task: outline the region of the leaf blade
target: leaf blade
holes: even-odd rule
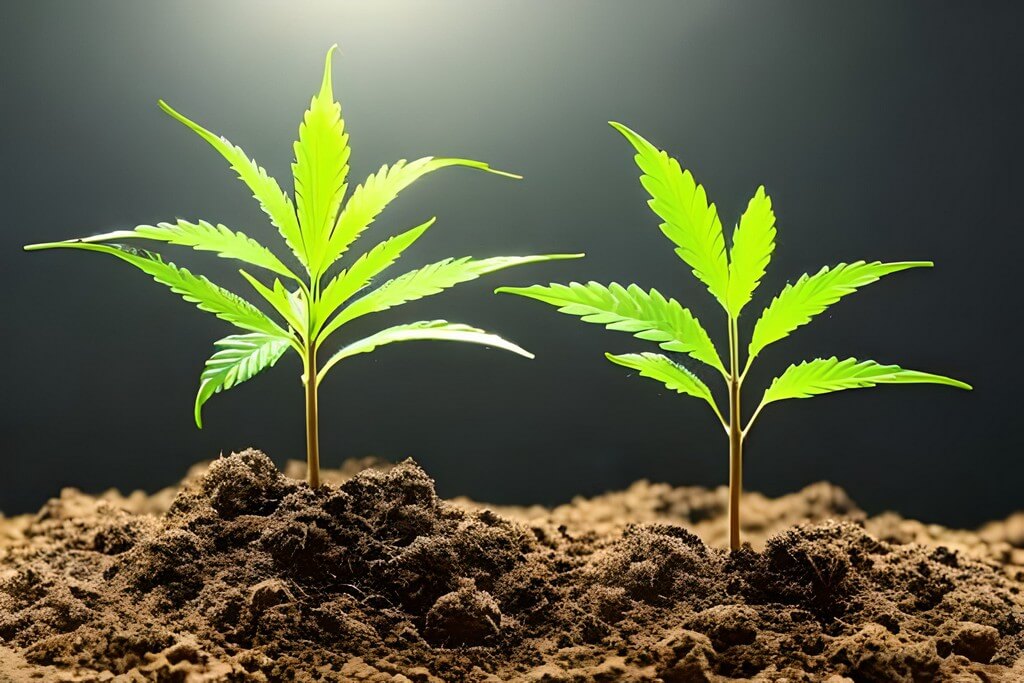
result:
[[[394,263],[408,247],[412,245],[428,229],[432,226],[436,219],[432,219],[414,228],[385,240],[360,256],[351,266],[334,277],[324,288],[318,303],[318,319],[322,323],[346,301],[370,283],[371,279]]]
[[[121,230],[69,241],[70,242],[93,243],[124,239],[146,239],[158,241],[177,246],[186,246],[198,251],[213,251],[223,258],[230,258],[261,267],[281,275],[297,280],[297,276],[268,249],[253,239],[240,232],[234,231],[222,224],[213,225],[202,219],[195,223],[179,219],[175,223],[163,222],[154,225],[140,225],[131,230]]]
[[[397,342],[423,340],[446,341],[456,341],[494,347],[532,359],[534,355],[517,345],[499,336],[468,325],[440,320],[433,320],[393,326],[343,347],[326,362],[318,374],[317,381],[321,381],[331,367],[346,358],[363,353],[368,353],[383,345]]]
[[[886,263],[857,261],[849,264],[841,263],[831,268],[824,267],[814,275],[804,274],[794,283],[786,285],[764,310],[755,325],[748,348],[748,358],[753,359],[768,345],[782,339],[842,298],[886,275],[916,267],[931,267],[933,262],[927,261]]]
[[[193,131],[222,155],[239,177],[250,189],[263,210],[268,216],[298,260],[308,269],[308,261],[296,213],[291,199],[280,187],[276,180],[272,177],[240,148],[222,136],[218,136],[189,119],[172,108],[164,100],[158,100],[159,106],[170,116]]]
[[[527,287],[500,287],[495,292],[513,294],[537,300],[558,307],[559,312],[580,317],[585,322],[605,325],[606,329],[628,332],[639,338],[657,343],[665,350],[684,353],[726,374],[722,361],[708,334],[693,314],[674,299],[667,299],[656,290],[645,291],[634,283],[625,288],[614,282],[607,286],[592,281],[585,284],[574,282],[564,285],[554,283]]]
[[[300,125],[298,139],[293,146],[295,161],[292,165],[296,206],[299,224],[312,273],[321,273],[321,262],[331,230],[345,194],[350,155],[349,138],[339,104],[334,98],[331,80],[332,57],[338,45],[333,45],[327,53],[320,91],[313,97]]]
[[[722,306],[726,307],[729,272],[724,236],[715,205],[708,202],[704,188],[696,182],[689,171],[682,170],[678,161],[629,128],[619,123],[610,122],[611,126],[624,136],[636,151],[635,162],[642,172],[641,183],[651,197],[648,203],[654,213],[662,219],[661,230],[677,247],[676,252],[692,269],[695,276],[703,283]]]
[[[492,169],[487,163],[467,159],[453,158],[426,157],[410,162],[401,160],[390,166],[384,165],[355,188],[340,214],[328,241],[322,261],[324,270],[337,260],[399,193],[421,177],[434,171],[451,166],[462,166],[512,178],[521,178],[516,175]]]
[[[654,353],[622,354],[618,355],[606,353],[606,358],[613,363],[638,371],[641,376],[653,379],[663,384],[669,389],[681,394],[685,394],[705,400],[718,415],[718,410],[709,388],[690,371],[663,355]]]
[[[25,250],[38,250],[60,248],[76,249],[110,254],[134,266],[200,309],[210,313],[247,331],[264,333],[287,338],[287,333],[261,311],[243,298],[213,283],[203,276],[195,275],[186,269],[165,261],[157,254],[116,245],[75,242],[57,242],[28,245]]]
[[[370,313],[383,311],[402,304],[439,293],[458,284],[476,279],[485,274],[506,268],[525,264],[578,257],[583,254],[550,254],[513,257],[498,257],[477,260],[467,257],[456,259],[445,259],[406,273],[386,282],[376,289],[356,300],[343,309],[326,325],[321,333],[321,338],[325,338],[340,326],[354,319]]]
[[[213,343],[218,350],[205,362],[194,406],[194,416],[197,427],[202,428],[202,408],[213,395],[231,388],[250,379],[276,363],[290,346],[288,340],[260,333],[252,333],[243,335],[230,335]]]
[[[764,395],[762,404],[794,398],[808,398],[827,393],[856,388],[867,388],[882,384],[924,383],[946,385],[968,390],[973,389],[970,385],[949,377],[902,368],[896,365],[883,365],[871,360],[859,361],[853,358],[848,358],[841,361],[834,357],[826,359],[820,358],[791,365],[778,377],[774,379]]]
[[[770,197],[766,195],[764,186],[760,186],[744,212],[733,234],[733,242],[730,254],[729,273],[727,292],[727,309],[733,318],[738,318],[742,309],[750,300],[765,273],[775,247],[775,218]]]
[[[240,274],[246,279],[256,292],[276,310],[293,330],[304,340],[308,334],[308,314],[304,305],[304,295],[301,289],[290,291],[282,284],[280,280],[275,278],[272,288],[267,286],[244,270],[239,270]]]

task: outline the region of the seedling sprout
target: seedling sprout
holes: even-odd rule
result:
[[[784,288],[761,313],[746,344],[746,360],[741,359],[740,316],[763,277],[775,247],[776,224],[772,203],[763,186],[758,188],[732,233],[731,246],[728,250],[716,205],[708,202],[704,188],[676,160],[624,125],[611,123],[635,148],[641,183],[651,197],[648,204],[662,221],[661,230],[676,246],[676,252],[724,309],[727,323],[728,361],[724,363],[705,329],[687,308],[653,289],[593,282],[500,288],[496,291],[515,294],[557,306],[559,311],[656,343],[665,351],[684,354],[713,368],[724,380],[728,395],[727,418],[706,384],[688,369],[661,353],[605,354],[609,360],[662,383],[669,389],[705,400],[721,424],[729,439],[729,537],[732,550],[741,547],[740,508],[744,440],[764,407],[774,402],[884,384],[930,383],[970,389],[969,385],[955,379],[868,360],[819,358],[792,365],[772,381],[744,425],[741,413],[743,383],[755,358],[769,345],[783,339],[842,298],[890,273],[934,265],[929,261],[841,263],[801,277]]]
[[[467,159],[430,157],[383,166],[346,196],[350,153],[348,132],[332,90],[331,61],[336,46],[328,50],[321,86],[303,117],[294,147],[294,201],[269,174],[240,148],[180,114],[161,100],[160,107],[218,151],[250,190],[301,267],[290,265],[257,241],[224,225],[183,219],[67,241],[29,245],[26,250],[69,248],[110,254],[136,267],[192,304],[243,330],[214,342],[215,352],[206,362],[194,406],[195,423],[202,428],[202,407],[212,395],[243,383],[273,365],[291,348],[302,358],[305,397],[308,484],[319,487],[319,419],[318,388],[328,371],[341,361],[391,343],[416,340],[460,341],[495,347],[527,357],[533,356],[511,341],[469,325],[436,320],[400,324],[344,345],[320,365],[320,349],[342,326],[358,318],[434,294],[493,271],[524,264],[578,256],[574,255],[538,255],[486,258],[448,258],[408,272],[367,291],[369,284],[432,226],[434,219],[382,241],[334,273],[334,266],[391,201],[418,178],[445,167],[462,166],[516,179],[520,176],[495,170],[484,163]],[[149,251],[132,248],[120,242],[141,239],[207,250],[263,270],[274,281],[270,284],[245,270],[239,272],[280,318],[276,320],[242,297]]]

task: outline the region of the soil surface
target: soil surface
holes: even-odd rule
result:
[[[550,509],[497,507],[437,497],[430,477],[410,460],[394,466],[366,459],[323,474],[326,485],[313,492],[301,480],[302,464],[291,462],[282,474],[264,454],[251,450],[193,468],[182,484],[156,494],[88,496],[69,488],[34,515],[0,519],[0,681],[553,681],[779,682],[1024,681],[1024,514],[974,531],[956,531],[886,515],[868,518],[838,487],[820,483],[778,500],[747,493],[744,500],[750,547],[734,553],[723,550],[726,492],[638,482],[628,489]]]

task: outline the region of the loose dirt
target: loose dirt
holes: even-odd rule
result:
[[[972,532],[951,530],[886,515],[869,518],[839,489],[822,483],[783,498],[744,497],[751,547],[732,553],[722,549],[726,491],[638,483],[626,490],[550,509],[496,507],[437,498],[432,480],[411,460],[394,466],[364,460],[324,474],[326,485],[315,491],[280,471],[261,453],[251,450],[193,468],[181,485],[153,494],[87,496],[69,488],[35,515],[0,520],[0,680],[19,681],[659,681],[1024,681],[1024,515]],[[284,472],[298,476],[302,467],[290,463]]]

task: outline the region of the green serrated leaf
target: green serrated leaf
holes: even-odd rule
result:
[[[850,264],[841,263],[831,268],[826,266],[813,276],[804,273],[795,283],[787,285],[765,310],[755,325],[748,349],[749,358],[754,358],[768,345],[784,338],[843,297],[866,285],[873,283],[885,275],[916,267],[932,267],[931,261],[885,263],[858,261]]]
[[[410,246],[436,221],[432,219],[412,229],[383,241],[359,257],[351,266],[334,277],[323,289],[318,304],[318,319],[322,324],[346,301],[370,283],[371,279],[394,263],[406,249]]]
[[[534,299],[559,307],[559,312],[580,317],[585,322],[605,325],[607,329],[628,332],[641,339],[656,342],[665,350],[684,353],[715,368],[725,376],[725,368],[708,334],[688,309],[684,308],[674,299],[668,299],[652,288],[648,293],[634,283],[625,288],[616,283],[606,286],[592,281],[585,284],[572,282],[568,285],[555,284],[524,287],[503,287],[495,290],[500,293],[508,293]]]
[[[727,302],[727,310],[733,318],[738,318],[742,309],[750,300],[765,273],[775,247],[775,218],[770,197],[765,194],[764,186],[760,186],[751,200],[733,234],[733,241],[730,257]]]
[[[336,44],[327,53],[320,92],[314,96],[299,128],[299,138],[294,144],[295,161],[292,165],[295,191],[295,201],[303,240],[309,259],[311,271],[315,274],[322,272],[322,259],[345,193],[350,150],[339,103],[334,100],[331,79],[331,63]]]
[[[219,340],[213,344],[217,350],[206,362],[200,380],[200,384],[194,407],[194,415],[197,427],[202,428],[201,410],[206,401],[215,394],[233,387],[250,379],[262,371],[274,365],[282,356],[289,347],[289,341],[280,337],[257,333],[241,335],[232,335]]]
[[[37,250],[59,248],[77,249],[110,254],[132,265],[148,274],[156,281],[166,286],[187,301],[194,304],[201,310],[209,312],[241,329],[278,336],[287,337],[287,333],[256,307],[237,295],[213,283],[203,276],[195,275],[185,268],[179,268],[172,263],[163,261],[158,254],[141,250],[136,250],[120,245],[97,244],[80,242],[56,242],[31,245],[26,250]]]
[[[406,273],[386,282],[376,289],[356,300],[340,311],[321,332],[321,339],[325,338],[342,325],[360,316],[385,310],[415,300],[439,293],[458,284],[475,279],[485,274],[510,267],[539,262],[579,257],[583,254],[553,254],[510,257],[499,257],[476,260],[469,257],[443,260]]]
[[[308,312],[301,290],[290,291],[276,278],[271,289],[244,270],[239,270],[240,273],[250,284],[284,319],[290,327],[304,339],[308,337],[309,326],[308,319]]]
[[[809,398],[817,395],[850,389],[871,387],[881,384],[903,384],[914,383],[941,384],[969,390],[971,386],[963,382],[948,377],[912,370],[907,370],[895,365],[883,365],[871,360],[859,361],[851,357],[841,361],[834,357],[826,359],[817,359],[789,366],[783,374],[773,380],[763,397],[762,404],[793,398]]]
[[[660,226],[663,233],[677,245],[676,253],[693,269],[693,274],[706,285],[711,294],[726,308],[729,270],[722,227],[714,203],[709,204],[703,187],[697,184],[690,172],[682,170],[677,160],[657,148],[641,136],[622,124],[610,122],[636,149],[635,161],[642,172],[641,183],[651,197],[649,207],[665,222]]]
[[[606,353],[606,357],[613,363],[638,371],[641,376],[650,378],[662,383],[669,389],[678,393],[690,395],[705,400],[717,415],[720,414],[708,387],[690,371],[662,355],[653,353],[627,354],[618,355]]]
[[[394,326],[348,345],[337,352],[326,362],[318,374],[317,381],[321,381],[331,367],[339,361],[358,354],[371,352],[380,346],[397,342],[424,340],[453,341],[478,344],[501,349],[532,359],[534,356],[523,348],[496,335],[464,324],[452,323],[442,320],[434,320]]]
[[[195,132],[223,156],[242,181],[248,186],[263,210],[277,228],[289,247],[304,266],[308,266],[307,251],[303,243],[298,221],[292,201],[275,180],[240,148],[234,145],[225,138],[214,134],[173,109],[161,99],[158,104],[167,113],[181,123]]]
[[[421,177],[431,172],[450,166],[463,166],[513,178],[521,178],[516,175],[492,169],[487,163],[467,159],[426,157],[410,162],[401,160],[390,166],[382,166],[378,172],[369,176],[364,183],[356,187],[341,213],[331,235],[322,260],[324,270],[344,253],[359,236],[400,192]]]
[[[202,220],[197,223],[193,223],[180,219],[173,223],[162,222],[156,225],[141,225],[131,230],[122,230],[88,237],[67,242],[94,243],[136,238],[159,241],[178,246],[187,246],[199,251],[208,251],[217,253],[220,257],[236,259],[263,268],[298,281],[297,276],[268,249],[242,233],[233,231],[222,224],[214,225]]]

